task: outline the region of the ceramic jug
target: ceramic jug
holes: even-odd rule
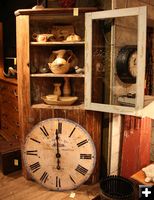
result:
[[[48,62],[49,67],[53,73],[57,74],[61,74],[66,73],[68,72],[70,68],[76,66],[77,62],[77,59],[75,55],[72,51],[73,50],[68,50],[60,49],[62,50],[53,51],[49,59],[49,64]]]

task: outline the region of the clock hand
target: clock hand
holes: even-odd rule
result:
[[[56,158],[60,158],[61,154],[60,156],[59,149],[59,144],[58,140],[59,142],[58,132],[56,128],[56,134],[55,132],[56,136],[56,145],[57,149]]]
[[[56,147],[57,151],[56,155],[57,161],[57,169],[60,170],[60,158],[61,156],[59,152],[59,142],[58,142],[59,140],[57,128],[55,133],[56,135]]]
[[[60,170],[60,160],[61,159],[57,158],[57,169]]]

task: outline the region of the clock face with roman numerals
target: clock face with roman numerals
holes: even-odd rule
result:
[[[49,189],[61,191],[62,190],[68,190],[73,189],[77,187],[83,183],[89,178],[93,171],[95,165],[96,157],[96,152],[94,144],[90,136],[86,130],[78,124],[70,120],[61,118],[52,118],[41,122],[34,126],[30,133],[27,135],[26,140],[24,147],[24,160],[27,170],[36,181],[44,186]]]

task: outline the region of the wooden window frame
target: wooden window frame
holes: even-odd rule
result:
[[[138,115],[137,111],[143,108],[144,104],[144,88],[145,82],[144,84],[145,77],[146,45],[146,39],[147,17],[147,10],[146,5],[142,7],[126,8],[122,9],[118,9],[106,11],[100,11],[88,13],[85,14],[85,24],[86,28],[85,37],[85,109],[104,112],[121,114]],[[99,103],[94,103],[91,101],[92,97],[92,91],[91,93],[92,83],[92,20],[99,19],[105,19],[123,17],[128,17],[130,16],[136,16],[138,20],[137,29],[138,27],[137,41],[137,45],[138,53],[137,57],[138,63],[137,61],[137,66],[143,66],[141,67],[137,67],[137,72],[136,93],[136,102],[135,107],[122,106],[118,105],[103,104]],[[111,48],[111,64],[113,61],[113,53]]]

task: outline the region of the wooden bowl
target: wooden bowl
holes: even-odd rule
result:
[[[44,102],[49,105],[53,105],[64,106],[69,106],[75,103],[78,99],[79,98],[75,96],[65,97],[59,97],[58,100],[50,100],[45,97],[47,96],[42,96],[44,97],[41,97]]]

